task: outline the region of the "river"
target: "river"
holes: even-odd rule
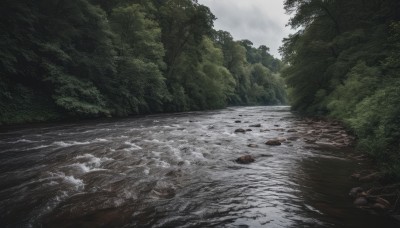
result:
[[[357,185],[349,177],[351,173],[364,166],[349,157],[350,149],[326,149],[307,146],[300,133],[309,131],[310,126],[303,120],[294,116],[287,107],[233,107],[222,110],[159,115],[113,120],[82,121],[77,123],[51,124],[9,128],[0,132],[0,227],[355,227],[397,227],[394,222],[382,216],[355,208],[348,196],[349,189]],[[296,134],[300,139],[285,142],[280,146],[268,146],[263,143],[268,139],[278,137],[288,137]],[[255,157],[255,162],[250,164],[238,164],[234,160],[244,154],[250,154]],[[252,130],[245,133],[233,133],[239,127]],[[260,123],[262,128],[248,126]],[[258,148],[250,148],[247,144],[255,144]],[[296,129],[291,134],[287,129]]]

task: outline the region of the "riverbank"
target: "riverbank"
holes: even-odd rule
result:
[[[357,170],[350,177],[354,182],[354,187],[349,192],[349,196],[355,206],[363,210],[367,210],[371,213],[378,213],[393,217],[400,222],[400,181],[394,180],[375,162],[373,158],[364,153],[358,151],[354,148],[357,143],[357,139],[346,128],[343,124],[338,121],[325,118],[304,118],[305,123],[315,130],[299,132],[295,129],[288,129],[287,132],[296,132],[303,136],[303,140],[309,144],[308,148],[324,148],[328,149],[353,148],[348,155],[355,163],[363,163],[368,164],[368,169]]]

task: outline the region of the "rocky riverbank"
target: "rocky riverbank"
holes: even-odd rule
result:
[[[349,195],[353,200],[354,205],[361,209],[366,210],[372,213],[378,213],[385,214],[394,218],[400,222],[400,183],[395,183],[387,180],[385,174],[379,171],[376,166],[372,168],[367,170],[362,170],[358,171],[351,175],[351,178],[355,181],[355,187],[350,190]],[[371,162],[368,157],[364,156],[357,156],[354,158],[358,161],[367,162]]]
[[[269,146],[280,146],[283,144],[291,145],[291,142],[301,140],[305,143],[305,148],[314,149],[340,149],[351,148],[354,144],[356,139],[345,128],[340,122],[320,119],[303,119],[303,123],[297,125],[296,128],[284,128],[274,124],[274,128],[267,129],[262,127],[262,124],[256,123],[248,123],[248,126],[242,126],[234,131],[236,133],[244,133],[256,130],[258,127],[260,132],[268,132],[275,131],[278,137],[266,139],[265,144]],[[375,167],[370,169],[357,171],[348,178],[352,178],[356,187],[352,188],[349,193],[349,200],[353,200],[353,204],[360,209],[367,210],[373,213],[383,213],[391,216],[400,221],[400,183],[387,183],[383,173],[379,172]],[[257,160],[250,152],[250,155],[245,155],[236,159],[236,162],[242,164],[249,164]],[[373,164],[366,155],[355,154],[353,153],[348,156],[356,162],[364,162]],[[253,144],[246,145],[251,148],[257,148],[261,145]],[[236,120],[233,122],[240,125],[244,122],[240,120]]]

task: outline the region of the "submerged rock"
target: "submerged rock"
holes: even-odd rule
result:
[[[255,161],[254,157],[250,155],[246,155],[242,156],[236,159],[235,161],[240,164],[247,164],[251,163]]]
[[[269,141],[265,142],[266,145],[277,146],[281,145],[282,144],[281,141],[280,141],[277,139],[273,139],[271,140],[267,140]]]
[[[262,154],[259,156],[264,157],[273,157],[273,155],[269,154]]]
[[[210,130],[212,129],[215,129],[215,126],[214,125],[210,125],[206,128]]]
[[[363,192],[363,188],[359,187],[354,187],[356,188],[353,188],[350,190],[349,195],[350,196],[354,198],[356,198],[359,193]]]
[[[253,148],[257,148],[259,146],[255,144],[249,144],[246,146]]]
[[[237,129],[233,132],[238,133],[244,133],[247,131],[241,128],[238,129]]]
[[[357,206],[364,206],[368,205],[368,200],[364,197],[358,197],[353,203]]]
[[[287,140],[292,141],[296,141],[301,138],[297,136],[290,136],[292,137],[288,137]]]

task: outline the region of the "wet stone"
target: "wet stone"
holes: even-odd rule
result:
[[[353,203],[357,206],[364,206],[368,205],[368,200],[364,197],[358,197]]]
[[[249,144],[246,146],[253,148],[257,148],[259,146],[255,144]]]
[[[246,155],[242,156],[236,159],[236,162],[240,164],[247,164],[251,163],[255,161],[254,157],[250,155]]]
[[[238,129],[237,129],[233,132],[238,133],[244,133],[247,131],[241,128]]]
[[[354,198],[357,197],[358,194],[362,192],[363,192],[363,188],[359,187],[354,187],[356,188],[352,188],[349,193],[349,197],[350,196]]]
[[[278,139],[272,139],[274,140],[269,140],[266,142],[264,143],[267,145],[274,146],[278,146],[282,144]]]

